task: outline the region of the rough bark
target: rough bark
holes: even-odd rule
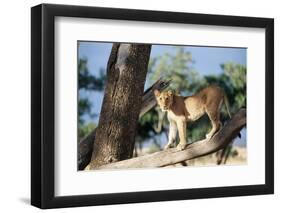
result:
[[[134,145],[135,141],[136,127],[142,103],[142,97],[151,47],[151,45],[131,44],[114,44],[110,56],[107,67],[107,79],[102,107],[98,126],[96,130],[95,140],[90,167],[95,168],[105,164],[131,158],[133,154]]]
[[[207,155],[215,152],[227,146],[236,137],[237,137],[240,131],[246,124],[246,109],[240,109],[223,127],[220,131],[213,136],[210,140],[205,139],[191,144],[185,149],[181,151],[177,151],[177,149],[173,148],[166,150],[143,156],[117,162],[105,165],[96,169],[113,169],[132,168],[159,167],[163,167],[179,163],[188,160]]]
[[[78,152],[78,163],[77,161],[78,170],[82,170],[88,165],[90,161],[92,156],[93,148],[95,137],[96,129],[94,129],[90,134],[85,137],[78,143],[78,148],[77,146]]]
[[[95,131],[94,129],[91,133],[81,140],[78,144],[78,170],[83,170],[89,163],[90,162],[93,150],[93,145],[95,138]],[[144,92],[142,98],[142,105],[139,117],[143,116],[143,115],[151,109],[156,106],[156,100],[155,100],[153,91],[156,89],[160,91],[162,91],[168,87],[170,82],[170,80],[165,80],[160,78],[160,79],[156,81],[153,85]]]

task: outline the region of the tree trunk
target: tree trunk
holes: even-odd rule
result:
[[[107,79],[104,98],[98,126],[96,130],[95,140],[90,167],[95,168],[105,164],[127,159],[132,157],[134,147],[136,131],[136,127],[142,103],[142,97],[151,47],[151,45],[129,44],[114,44],[110,56],[107,67]]]

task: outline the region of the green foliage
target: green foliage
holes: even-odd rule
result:
[[[165,53],[162,55],[155,58],[150,59],[148,73],[148,83],[152,84],[161,77],[163,76],[167,79],[172,79],[172,83],[169,88],[177,92],[181,92],[185,95],[187,95],[195,89],[197,89],[192,87],[200,78],[198,73],[193,69],[192,65],[194,62],[192,59],[191,53],[186,51],[183,47],[175,47],[174,52],[172,53]]]
[[[88,135],[91,131],[95,129],[97,125],[95,123],[91,122],[90,122],[86,124],[85,123],[81,124],[79,124],[78,132],[78,136],[80,140],[81,139]]]
[[[223,73],[219,75],[214,76],[214,75],[205,76],[206,84],[204,86],[212,84],[215,84],[223,88],[226,94],[230,104],[230,110],[232,113],[236,112],[239,108],[247,106],[246,105],[246,67],[242,65],[238,64],[235,64],[231,62],[227,62],[229,63],[222,64],[221,67],[223,71]]]
[[[233,94],[229,94],[234,98],[232,105],[233,103],[233,110],[238,111],[236,110],[240,108],[244,106],[246,106],[246,67],[242,65],[238,64],[231,63],[227,63],[222,65],[221,66],[224,71],[224,74],[229,82],[230,82],[230,86],[232,89]]]
[[[99,72],[99,77],[96,77],[89,72],[87,65],[87,59],[83,58],[85,59],[79,59],[78,67],[79,81],[79,89],[82,90],[92,90],[101,91],[104,89],[105,79],[106,81],[105,71],[104,69],[100,69]]]
[[[138,128],[138,135],[140,136],[140,140],[142,140],[145,138],[149,138],[154,135],[157,134],[152,125],[158,123],[159,116],[158,115],[155,109],[153,109],[148,113],[144,114],[139,121]]]
[[[84,114],[88,114],[91,115],[91,104],[88,99],[89,98],[79,98],[78,107],[78,112],[79,124],[83,124],[84,122],[83,116]]]

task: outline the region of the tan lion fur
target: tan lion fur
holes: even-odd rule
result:
[[[206,113],[211,121],[212,127],[211,131],[206,135],[207,139],[211,138],[221,127],[220,114],[220,110],[222,103],[225,103],[226,108],[229,115],[231,117],[229,111],[228,102],[224,92],[220,87],[211,85],[205,88],[200,91],[194,95],[185,97],[173,94],[173,91],[168,91],[160,92],[156,89],[154,92],[157,102],[160,107],[162,111],[167,111],[168,119],[170,123],[169,136],[169,140],[165,148],[166,149],[171,147],[176,140],[177,130],[179,131],[179,135],[180,141],[177,147],[180,150],[184,149],[186,145],[186,126],[188,122],[195,121],[201,117]]]

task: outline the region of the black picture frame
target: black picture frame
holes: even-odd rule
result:
[[[264,18],[233,16],[200,14],[156,11],[103,8],[99,7],[75,6],[42,4],[31,8],[31,103],[31,204],[44,209],[48,208],[71,207],[97,205],[129,203],[163,201],[175,200],[237,196],[268,194],[274,193],[274,20],[270,18]],[[266,113],[265,176],[265,184],[259,185],[231,186],[210,188],[188,189],[156,191],[121,193],[65,196],[56,197],[54,194],[55,185],[54,180],[55,175],[54,166],[54,151],[55,111],[54,58],[54,21],[57,16],[69,17],[92,18],[153,22],[209,25],[246,27],[255,28],[264,28],[266,33],[265,63],[266,79],[265,77],[266,92]]]

